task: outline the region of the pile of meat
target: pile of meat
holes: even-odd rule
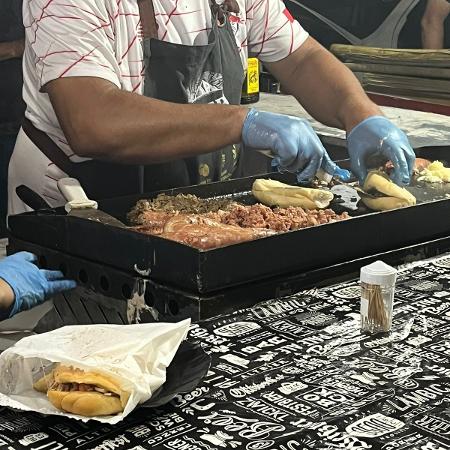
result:
[[[347,219],[349,215],[345,213],[339,215],[330,209],[324,210],[305,210],[299,207],[279,208],[272,208],[259,204],[249,206],[234,203],[223,209],[215,209],[210,212],[195,214],[182,213],[165,208],[157,209],[149,208],[149,203],[145,209],[141,203],[138,211],[134,210],[132,217],[135,231],[147,234],[156,235],[204,250],[252,240],[274,234]]]
[[[139,200],[135,206],[128,215],[128,220],[132,223],[139,223],[139,216],[144,212],[149,211],[162,211],[170,213],[197,214],[202,214],[221,210],[225,210],[238,204],[230,196],[215,198],[210,198],[204,199],[191,194],[179,194],[175,195],[159,194],[155,199],[145,199]]]
[[[115,393],[110,392],[104,389],[91,384],[81,383],[66,383],[54,383],[50,389],[65,392],[98,392],[111,397],[120,397]]]
[[[245,228],[235,225],[228,225],[212,219],[208,217],[208,214],[200,215],[192,215],[151,211],[147,211],[141,215],[142,225],[134,227],[134,230],[147,234],[158,235],[162,237],[186,244],[193,247],[204,250],[247,241],[275,234],[276,232],[268,229],[250,228]]]
[[[226,211],[220,211],[210,215],[217,220],[228,225],[236,225],[246,228],[260,228],[272,230],[278,232],[282,232],[304,228],[337,221],[349,218],[347,212],[339,215],[330,209],[320,210],[305,210],[299,207],[277,208],[272,209],[259,203],[251,206],[236,205]]]

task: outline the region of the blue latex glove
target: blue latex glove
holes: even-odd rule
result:
[[[413,172],[415,161],[415,154],[409,143],[408,139],[404,132],[402,131],[386,118],[381,116],[372,116],[358,124],[350,133],[347,138],[348,150],[351,162],[351,168],[354,173],[362,184],[367,176],[367,172],[369,159],[382,159],[383,163],[389,160],[393,162],[394,168],[391,174],[392,181],[399,185],[405,185],[409,184]]]
[[[6,258],[0,262],[0,278],[10,285],[14,293],[15,297],[14,303],[9,316],[10,317],[21,311],[29,309],[43,302],[48,298],[60,292],[72,289],[76,287],[75,281],[64,279],[63,274],[59,271],[53,271],[40,269],[34,264],[37,259],[35,255],[27,252],[21,252]]]
[[[248,147],[261,150],[270,149],[274,156],[273,166],[281,170],[296,173],[299,183],[306,183],[312,180],[320,168],[331,175],[339,177],[344,181],[348,181],[351,173],[338,167],[330,158],[317,135],[307,120],[291,116],[259,111],[251,108],[244,123],[242,133],[243,143]]]

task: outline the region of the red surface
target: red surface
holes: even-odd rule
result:
[[[409,109],[419,111],[430,112],[450,116],[450,105],[444,105],[426,102],[418,100],[401,98],[378,94],[368,93],[369,97],[376,103],[381,106],[387,106],[400,108],[405,109]]]

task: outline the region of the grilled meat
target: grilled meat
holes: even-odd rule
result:
[[[349,217],[347,213],[339,215],[330,210],[305,210],[299,207],[277,208],[273,210],[269,207],[259,204],[248,206],[236,205],[226,211],[221,210],[204,214],[184,214],[153,211],[146,211],[141,213],[139,221],[141,225],[132,228],[141,233],[156,235],[204,250],[247,241],[275,234],[281,232],[347,219]]]
[[[305,210],[299,207],[277,208],[273,209],[261,204],[257,204],[250,206],[237,205],[228,211],[217,212],[221,222],[230,225],[236,225],[247,228],[248,227],[263,228],[281,232],[299,229],[316,225],[348,219],[349,217],[347,213],[339,215],[330,209],[322,210]]]
[[[227,225],[199,215],[176,215],[166,223],[161,237],[173,240],[204,250],[252,240],[274,234],[276,233],[270,230],[253,228],[244,228],[234,225]]]

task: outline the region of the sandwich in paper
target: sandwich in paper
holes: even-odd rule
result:
[[[416,203],[416,198],[408,191],[392,182],[386,174],[380,171],[370,171],[364,183],[363,191],[369,195],[360,194],[361,199],[366,206],[372,210],[379,211],[390,210],[403,207],[415,205]]]
[[[42,393],[46,393],[49,400],[56,408],[62,411],[86,417],[105,416],[114,415],[123,412],[130,396],[130,393],[124,390],[121,386],[119,381],[110,376],[94,371],[86,371],[59,364],[52,372],[38,380],[33,386],[34,389]]]
[[[268,206],[276,206],[285,208],[290,206],[299,207],[306,209],[320,209],[327,208],[334,197],[333,193],[329,190],[308,188],[293,186],[277,181],[268,179],[258,179],[254,181],[252,188],[252,193],[255,198],[262,203]]]
[[[167,368],[172,362],[182,341],[186,338],[190,323],[189,319],[176,323],[157,322],[145,324],[119,325],[104,324],[67,326],[44,333],[25,337],[0,354],[0,405],[26,411],[34,411],[48,415],[67,416],[86,422],[92,420],[112,424],[120,422],[139,405],[145,405],[166,382]]]

